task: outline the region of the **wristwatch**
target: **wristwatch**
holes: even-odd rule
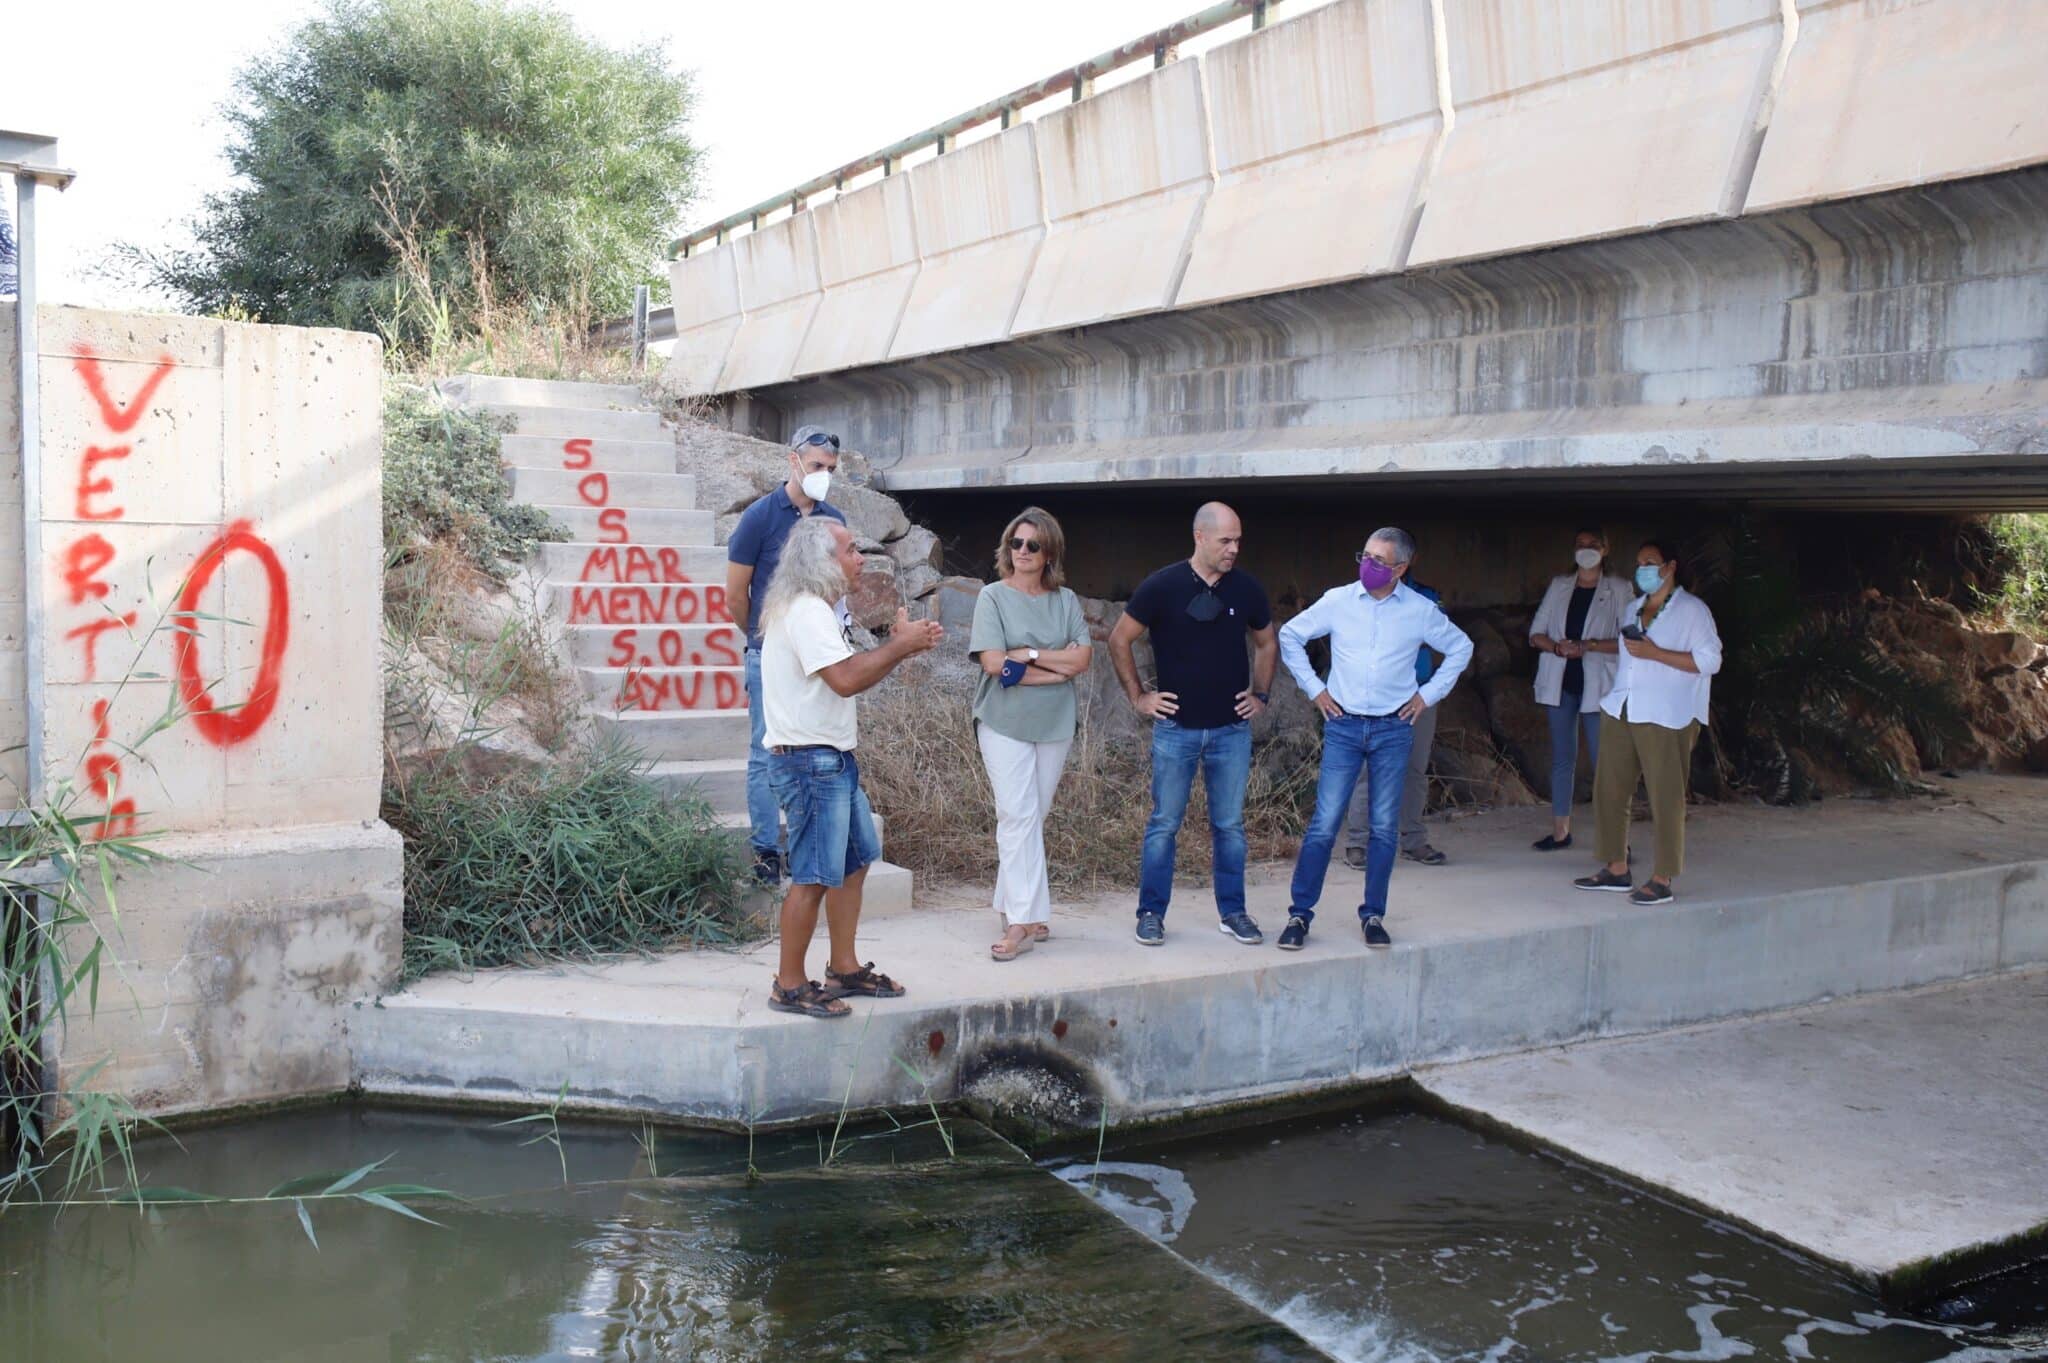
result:
[[[1027,648],[1027,661],[1035,663],[1039,660],[1039,651],[1035,648]]]
[[[1252,693],[1257,700],[1263,705],[1270,705],[1269,693],[1256,691]]]

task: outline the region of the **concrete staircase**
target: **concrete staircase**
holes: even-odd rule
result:
[[[577,675],[594,725],[620,735],[651,759],[647,778],[672,791],[695,786],[729,827],[746,828],[745,769],[749,729],[743,674],[744,634],[733,624],[724,599],[725,553],[715,542],[714,513],[696,508],[694,478],[676,472],[675,435],[634,386],[470,375],[441,382],[439,391],[457,405],[504,415],[516,423],[501,448],[513,500],[540,508],[569,532],[569,542],[541,545],[528,565],[565,657]],[[911,902],[911,874],[883,862],[868,875],[864,916],[906,912]]]

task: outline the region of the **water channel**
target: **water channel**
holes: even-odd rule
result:
[[[137,1151],[142,1180],[227,1196],[255,1196],[285,1179],[392,1157],[375,1177],[444,1188],[461,1199],[417,1203],[436,1226],[349,1201],[308,1203],[309,1233],[290,1202],[131,1208],[16,1209],[0,1217],[0,1358],[12,1363],[459,1360],[1099,1359],[1108,1360],[1711,1360],[1749,1358],[1858,1363],[1996,1363],[2048,1356],[2048,1271],[2006,1275],[1913,1316],[1890,1310],[1817,1266],[1572,1165],[1410,1109],[1380,1106],[1108,1147],[1035,1163],[972,1121],[871,1124],[743,1138],[566,1122],[501,1125],[489,1117],[346,1105],[294,1112],[146,1140]]]

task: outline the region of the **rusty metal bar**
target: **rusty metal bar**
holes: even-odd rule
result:
[[[1248,17],[1255,28],[1264,27],[1269,9],[1279,0],[1227,0],[988,102],[677,239],[671,243],[671,254],[687,257],[694,247],[710,241],[723,242],[726,234],[827,189],[843,189],[846,181],[876,169],[890,175],[909,154],[939,143],[947,150],[957,146],[960,134],[996,120],[1008,129],[1021,109],[1067,92],[1076,100],[1087,97],[1096,78],[1148,58],[1158,66],[1171,59],[1180,43]]]

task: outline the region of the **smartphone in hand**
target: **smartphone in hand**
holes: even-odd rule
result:
[[[1639,624],[1632,622],[1623,626],[1620,632],[1622,638],[1634,641],[1640,641],[1646,637]]]

